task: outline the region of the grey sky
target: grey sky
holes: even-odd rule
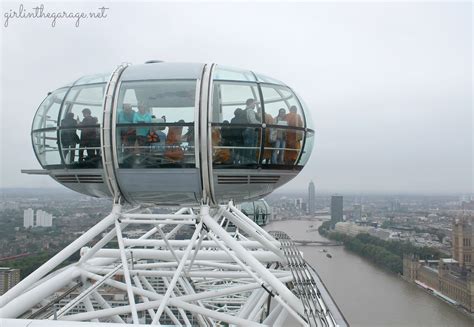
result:
[[[39,168],[30,143],[30,125],[37,107],[48,92],[83,75],[109,71],[122,62],[141,63],[150,59],[172,61],[214,62],[254,70],[286,82],[303,97],[311,109],[317,136],[312,158],[302,173],[285,188],[289,190],[307,186],[310,179],[314,179],[317,190],[344,192],[421,192],[434,193],[473,192],[472,37],[472,3],[231,3],[150,3],[134,4],[105,2],[109,8],[106,20],[82,20],[78,29],[72,20],[58,20],[54,29],[48,20],[10,19],[8,28],[3,27],[5,11],[18,10],[19,3],[4,3],[2,13],[1,146],[1,187],[52,186],[58,185],[48,177],[21,175],[20,168]],[[95,10],[105,3],[69,4],[45,3],[45,10]],[[27,9],[39,4],[23,3]]]

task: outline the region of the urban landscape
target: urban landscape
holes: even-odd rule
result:
[[[410,251],[394,257],[392,252],[384,252],[384,256],[390,256],[391,266],[384,266],[383,262],[378,263],[381,269],[391,270],[418,287],[443,300],[446,305],[455,306],[469,316],[474,317],[474,280],[472,276],[473,240],[474,199],[470,195],[448,196],[396,195],[358,195],[318,194],[312,181],[306,192],[287,194],[279,192],[265,198],[272,210],[268,223],[299,220],[314,223],[308,231],[316,232],[319,225],[319,233],[350,248],[350,240],[357,238],[368,244],[378,238],[382,244],[404,244],[404,251]],[[7,189],[2,191],[1,217],[1,244],[0,294],[4,293],[48,259],[75,239],[107,213],[111,204],[110,200],[76,195],[69,191],[60,189],[36,190]],[[311,251],[320,251],[321,247],[310,247]],[[366,259],[374,262],[373,254]],[[394,262],[399,262],[399,266],[394,267]]]

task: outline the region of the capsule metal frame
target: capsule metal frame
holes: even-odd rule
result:
[[[104,75],[87,76],[50,94],[40,106],[33,121],[31,136],[34,150],[43,170],[24,170],[25,173],[49,175],[64,186],[83,194],[99,197],[112,197],[115,202],[144,203],[175,206],[192,206],[202,204],[218,205],[233,199],[235,203],[258,200],[295,177],[301,170],[311,154],[314,135],[308,108],[290,87],[281,82],[250,71],[235,69],[212,64],[174,63],[153,62],[140,65],[121,64],[105,80]],[[125,103],[121,88],[128,83],[143,83],[146,87],[162,81],[187,81],[195,82],[194,109],[194,121],[134,124],[136,130],[142,128],[184,126],[193,133],[194,158],[188,166],[179,164],[153,168],[136,166],[125,168],[120,164],[119,147],[123,145],[118,133],[128,126],[116,123],[119,107]],[[102,121],[90,126],[64,127],[59,124],[82,90],[78,87],[99,86],[103,89],[101,103]],[[244,106],[244,98],[232,104],[224,103],[222,94],[225,84],[231,88],[248,86],[253,93],[257,111],[261,120],[258,124],[232,125],[215,119],[216,115],[223,116],[223,107]],[[72,165],[66,162],[66,157],[77,151],[88,154],[93,147],[66,148],[62,143],[64,131],[75,129],[83,131],[87,129],[99,129],[100,143],[93,151],[97,151],[96,164],[89,166]],[[216,144],[215,135],[222,137],[224,129],[252,130],[256,139],[255,147],[240,147],[241,151],[255,150],[254,161],[246,164],[235,163],[234,154],[240,146],[224,146]],[[290,109],[290,100],[297,107],[303,126],[283,126],[265,123],[266,105],[273,106],[277,103],[286,103],[286,107]],[[269,135],[272,129],[284,133],[298,133],[298,148],[283,150],[268,147]],[[295,159],[284,164],[275,164],[268,156],[269,151],[287,152],[298,151]],[[231,164],[216,163],[215,159],[218,149],[232,154]],[[45,103],[50,106],[58,104],[56,119],[47,116],[48,110],[40,110]],[[59,156],[54,164],[47,163],[47,151],[58,152]],[[282,97],[267,101],[265,90],[274,90]],[[48,126],[46,122],[50,118],[57,126]],[[79,88],[73,101],[67,100],[74,95],[75,88]],[[53,98],[57,92],[64,93],[62,97]],[[40,127],[37,118],[43,116]],[[55,141],[58,149],[53,149]],[[216,112],[217,105],[221,111]]]

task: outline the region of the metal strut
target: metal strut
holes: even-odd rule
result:
[[[282,232],[269,234],[231,204],[212,208],[206,205],[195,208],[182,208],[173,213],[156,213],[149,208],[136,208],[123,212],[121,204],[115,204],[111,213],[0,298],[0,325],[2,318],[19,318],[40,319],[34,325],[49,326],[53,320],[70,321],[114,322],[119,323],[215,326],[224,324],[243,326],[284,326],[288,319],[302,326],[346,326],[337,307],[328,305],[327,291],[317,275],[306,263],[292,241]],[[52,271],[78,250],[82,258],[78,262],[56,271]],[[87,247],[94,240],[95,245]]]
[[[293,291],[303,303],[305,315],[308,322],[311,326],[342,326],[340,322],[336,322],[331,311],[326,302],[322,297],[310,266],[306,263],[296,245],[286,233],[279,231],[273,231],[269,234],[280,242],[282,250],[287,260],[288,266],[294,278],[292,282],[294,286]]]

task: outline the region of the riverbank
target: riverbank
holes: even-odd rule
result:
[[[381,267],[394,273],[403,274],[403,256],[407,254],[413,254],[422,259],[438,259],[444,255],[436,249],[425,247],[416,247],[408,242],[394,241],[386,241],[368,234],[362,233],[355,236],[351,236],[336,232],[330,228],[331,222],[328,221],[321,224],[318,230],[320,235],[336,241],[342,242],[347,250],[351,251],[363,257]]]
[[[408,283],[413,286],[413,285],[422,290],[426,293],[449,305],[462,313],[466,315],[470,318],[473,319],[473,324],[474,322],[474,313],[472,313],[467,310],[459,304],[454,300],[446,296],[438,291],[427,285],[417,280],[413,282],[407,279],[402,275],[398,275],[403,281]]]
[[[473,323],[471,319],[453,307],[448,305],[427,293],[423,290],[404,281],[395,274],[380,268],[366,259],[346,249],[342,246],[330,247],[309,245],[297,247],[303,252],[305,260],[315,269],[351,326],[462,326],[471,327]],[[290,220],[288,221],[274,221],[265,226],[265,230],[283,230],[294,239],[304,239],[327,242],[327,238],[323,237],[314,229],[320,226],[322,222]],[[324,247],[333,257],[327,258],[326,253],[321,251]]]

